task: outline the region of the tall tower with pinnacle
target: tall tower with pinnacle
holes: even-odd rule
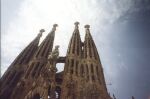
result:
[[[20,81],[21,77],[25,74],[25,70],[27,67],[29,62],[33,57],[34,54],[38,48],[39,41],[41,36],[43,35],[41,34],[45,31],[41,30],[40,31],[40,32],[34,40],[21,52],[8,68],[6,72],[5,72],[0,80],[0,89],[3,89],[1,90],[0,91],[0,96],[4,98],[2,99],[8,99],[12,93],[14,89],[15,88],[17,83]]]
[[[52,51],[54,41],[56,26],[57,28],[57,24],[54,24],[52,29],[51,31],[46,37],[40,45],[35,53],[26,70],[25,69],[25,73],[21,80],[21,82],[19,82],[17,87],[15,91],[13,93],[11,97],[12,99],[16,98],[21,99],[25,98],[26,99],[32,99],[32,97],[38,98],[36,97],[39,95],[43,95],[41,94],[45,93],[44,97],[46,98],[47,96],[47,87],[48,89],[47,84],[48,86],[47,82],[48,84],[47,80],[46,82],[42,75],[42,71],[46,66],[48,60],[48,56],[51,51]],[[23,91],[20,93],[18,93],[18,90]],[[40,91],[38,93],[38,95],[36,91]]]
[[[15,60],[10,66],[1,79],[1,85],[0,98],[5,99],[112,99],[108,93],[106,86],[103,69],[98,52],[90,31],[90,25],[85,25],[85,37],[83,42],[81,41],[79,29],[79,22],[74,23],[75,27],[72,36],[70,40],[66,56],[59,56],[59,46],[53,46],[57,24],[54,24],[52,29],[50,33],[46,37],[38,47],[39,40],[45,30],[43,28],[40,32],[36,38],[21,52]],[[64,71],[57,73],[56,63],[64,63]]]
[[[64,74],[62,88],[62,93],[61,98],[64,99],[110,99],[110,97],[108,94],[105,82],[102,66],[100,60],[96,47],[89,30],[90,26],[89,25],[85,25],[85,29],[86,35],[85,33],[85,38],[84,42],[81,41],[80,36],[79,30],[78,28],[79,22],[76,22],[75,24],[75,28],[69,44],[68,51],[66,57],[66,62],[64,70]]]
[[[62,93],[61,98],[64,99],[77,99],[78,95],[78,88],[80,84],[79,83],[81,78],[80,71],[80,61],[82,57],[82,43],[80,37],[79,29],[78,28],[79,22],[76,22],[75,24],[75,28],[73,32],[73,34],[70,41],[66,57],[66,60],[64,70],[63,82],[62,87]]]

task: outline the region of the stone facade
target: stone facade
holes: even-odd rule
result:
[[[85,25],[85,33],[86,31],[84,42],[81,41],[80,35],[78,27],[80,22],[75,22],[75,28],[72,35],[67,52],[66,56],[64,57],[59,56],[59,46],[55,46],[54,50],[52,50],[54,41],[57,24],[54,24],[52,29],[50,33],[46,37],[38,47],[39,40],[44,30],[42,29],[36,38],[23,50],[10,66],[2,77],[0,81],[1,86],[0,87],[0,95],[1,99],[112,99],[108,93],[105,82],[103,70],[99,55],[96,46],[92,37],[90,33],[90,25]],[[65,63],[64,71],[57,73],[56,63]]]

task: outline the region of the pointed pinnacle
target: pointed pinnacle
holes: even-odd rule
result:
[[[43,32],[45,32],[44,28],[43,30],[42,28],[39,32],[41,32],[37,35],[40,37],[41,37]]]
[[[89,26],[88,24],[84,26],[84,28],[89,29],[90,28],[90,24]]]
[[[41,33],[45,32],[45,30],[43,29],[41,29],[40,32]]]
[[[78,29],[78,25],[81,24],[79,22],[75,22],[74,24],[76,29],[77,27]]]
[[[54,24],[53,27],[57,27],[58,25],[59,24]]]
[[[58,24],[54,24],[52,30],[53,31],[55,31],[57,26],[58,26]]]

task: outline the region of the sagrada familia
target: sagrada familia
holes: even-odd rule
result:
[[[7,70],[3,75],[0,80],[0,99],[116,99],[114,95],[111,97],[108,92],[106,85],[102,66],[98,52],[96,46],[92,37],[90,33],[90,25],[85,25],[85,33],[86,31],[84,42],[81,41],[78,25],[79,25],[79,22],[75,22],[75,28],[72,35],[67,52],[65,57],[59,56],[59,48],[58,44],[53,50],[53,46],[57,24],[54,24],[51,31],[41,43],[39,46],[39,41],[42,34],[46,30],[41,29],[39,34],[35,38],[17,57],[12,63]],[[57,63],[64,63],[64,70],[58,73],[56,66]],[[134,99],[134,97],[131,98]]]

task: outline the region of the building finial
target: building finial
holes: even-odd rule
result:
[[[78,29],[78,26],[80,23],[78,21],[74,23],[76,29],[77,27]]]
[[[58,26],[58,24],[54,24],[52,30],[53,31],[55,31],[57,26]]]
[[[90,24],[89,26],[88,24],[84,26],[87,30],[88,29],[90,28]]]
[[[86,36],[84,37],[89,38],[90,34],[90,29],[89,31],[90,25],[89,26],[88,24],[84,26],[86,32]]]
[[[38,36],[41,37],[44,31],[45,32],[44,28],[43,30],[42,28],[39,32]]]

